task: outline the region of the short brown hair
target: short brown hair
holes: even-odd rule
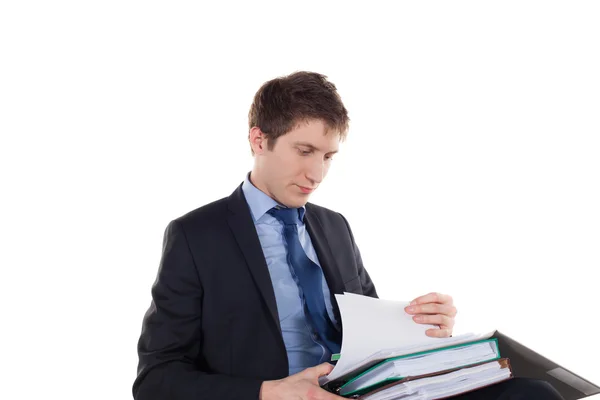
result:
[[[256,93],[248,115],[249,129],[258,126],[268,139],[268,147],[271,151],[277,139],[296,127],[299,123],[313,119],[318,119],[324,122],[329,132],[337,132],[343,141],[348,133],[349,117],[345,108],[334,84],[328,81],[326,76],[315,72],[299,71],[290,75],[276,78],[264,83]]]

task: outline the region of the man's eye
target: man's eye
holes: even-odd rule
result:
[[[301,155],[306,156],[311,154],[311,151],[309,150],[299,150]]]

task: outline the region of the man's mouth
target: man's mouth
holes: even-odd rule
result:
[[[311,188],[305,187],[298,185],[298,186],[303,193],[307,194],[312,193],[315,189],[316,188]]]

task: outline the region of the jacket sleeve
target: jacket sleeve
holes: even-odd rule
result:
[[[133,385],[133,395],[135,400],[188,400],[217,399],[258,400],[262,381],[209,373],[199,369],[197,359],[201,357],[202,327],[202,285],[181,224],[175,220],[168,225],[164,235],[162,255],[156,280],[152,288],[152,302],[143,319],[142,331],[138,344],[139,365],[137,377]]]
[[[361,283],[363,294],[371,297],[378,298],[375,286],[363,264],[360,252],[354,238],[352,231],[348,222],[344,216],[340,214],[344,221],[349,232],[351,240],[357,267]]]

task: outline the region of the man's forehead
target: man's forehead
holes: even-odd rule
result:
[[[296,124],[296,127],[284,135],[288,141],[294,145],[300,145],[328,153],[337,152],[342,138],[341,133],[334,129],[331,129],[323,120],[304,120]]]

